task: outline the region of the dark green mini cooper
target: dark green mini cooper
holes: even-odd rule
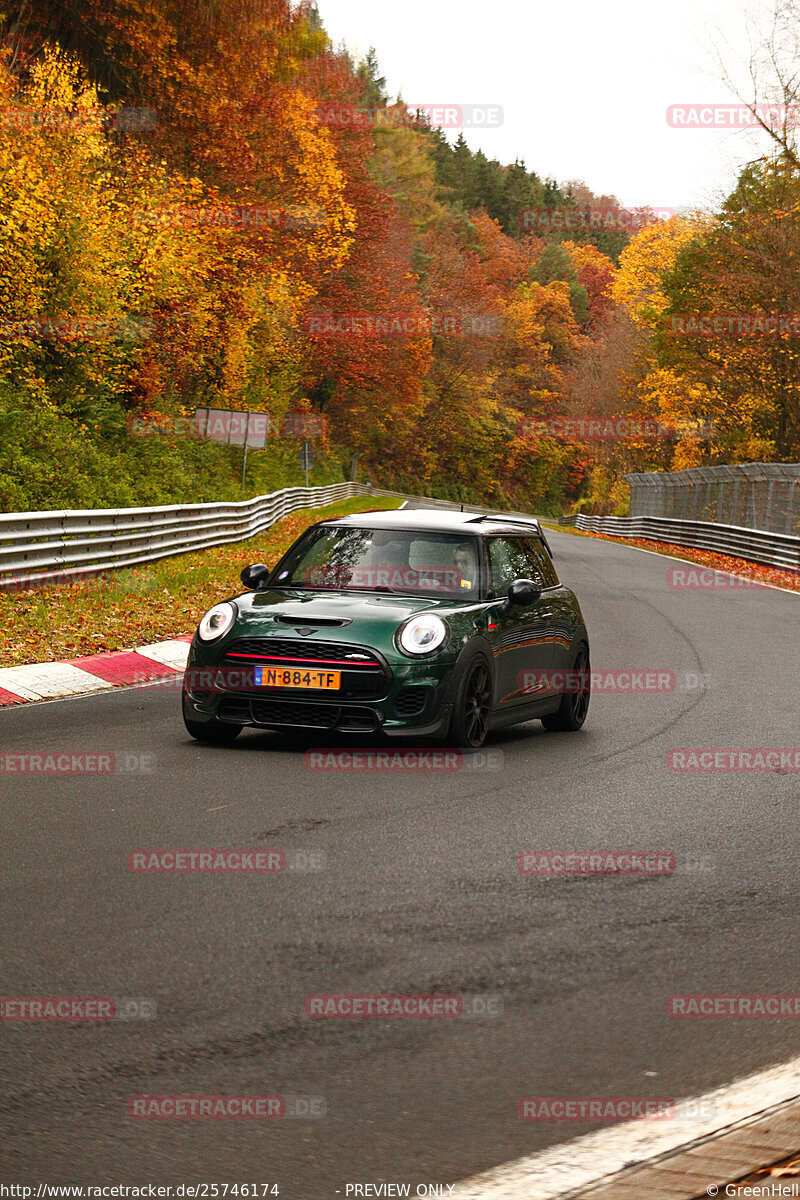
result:
[[[395,738],[419,737],[465,748],[479,748],[491,729],[539,718],[549,730],[575,731],[585,723],[590,697],[589,640],[576,596],[559,582],[544,534],[536,520],[437,510],[366,512],[324,521],[308,529],[273,569],[263,565],[247,567],[241,575],[248,593],[213,607],[201,621],[191,646],[184,686],[183,709],[187,731],[201,741],[230,742],[245,728],[327,730],[350,734],[382,733]]]

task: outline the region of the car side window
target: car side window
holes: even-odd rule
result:
[[[488,553],[490,568],[490,587],[496,596],[505,596],[510,585],[517,579],[531,577],[531,563],[521,539],[497,537],[489,539]]]
[[[533,538],[526,538],[525,543],[527,553],[532,565],[532,572],[531,576],[543,589],[558,586],[559,581],[554,567],[547,550],[539,539]]]

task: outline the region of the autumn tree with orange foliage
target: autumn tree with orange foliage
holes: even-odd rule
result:
[[[134,6],[120,0],[14,0],[1,19],[3,104],[10,110],[82,111],[87,119],[21,133],[6,121],[0,131],[0,248],[0,304],[12,335],[0,342],[0,429],[2,498],[7,506],[36,505],[57,487],[45,470],[33,491],[24,422],[40,431],[49,455],[60,440],[74,449],[74,492],[103,503],[126,502],[158,498],[212,498],[233,487],[231,461],[197,445],[134,446],[124,432],[126,414],[181,415],[201,403],[282,412],[303,404],[328,418],[328,436],[318,449],[324,479],[341,478],[355,453],[375,482],[461,499],[542,508],[584,502],[599,508],[625,505],[619,480],[630,467],[669,466],[734,451],[794,445],[796,418],[793,347],[764,347],[757,378],[740,347],[677,346],[663,337],[668,313],[702,294],[756,296],[758,249],[768,257],[794,241],[764,235],[763,222],[784,202],[788,231],[795,219],[791,196],[753,184],[725,219],[753,252],[739,253],[732,233],[683,220],[646,225],[634,239],[626,231],[532,236],[519,216],[526,206],[599,204],[587,186],[540,179],[519,162],[506,166],[445,137],[387,95],[373,53],[362,64],[333,49],[313,6],[273,0],[148,0]],[[713,417],[731,436],[711,446],[690,434],[667,445],[630,441],[607,450],[554,436],[532,436],[525,422],[572,414],[654,414],[677,420],[697,411]],[[114,322],[137,318],[139,337],[13,337],[13,320],[87,316]],[[252,456],[249,490],[297,479],[296,448],[276,441],[266,456]],[[124,113],[151,113],[150,126],[125,125]],[[794,297],[787,274],[779,302]],[[62,481],[57,499],[69,503],[69,484]]]

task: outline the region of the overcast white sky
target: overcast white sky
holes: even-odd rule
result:
[[[463,130],[470,145],[506,163],[522,157],[529,168],[560,181],[581,177],[597,194],[614,193],[625,204],[657,208],[707,207],[719,201],[735,180],[737,165],[755,156],[759,143],[746,131],[669,128],[665,112],[672,103],[730,103],[734,98],[711,73],[711,43],[727,37],[739,54],[747,51],[743,0],[672,0],[666,5],[647,0],[417,0],[318,0],[320,13],[330,35],[360,57],[374,44],[391,94],[415,103],[494,104],[503,106],[503,125],[493,130]],[[754,0],[747,9],[757,22],[771,11],[771,0]]]

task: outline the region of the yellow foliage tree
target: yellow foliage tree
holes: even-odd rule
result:
[[[674,266],[678,253],[695,237],[698,227],[696,222],[676,216],[667,221],[648,224],[630,241],[620,256],[620,266],[611,286],[611,294],[615,302],[626,310],[639,324],[655,329],[659,317],[668,306],[669,300],[663,289],[664,275]]]

